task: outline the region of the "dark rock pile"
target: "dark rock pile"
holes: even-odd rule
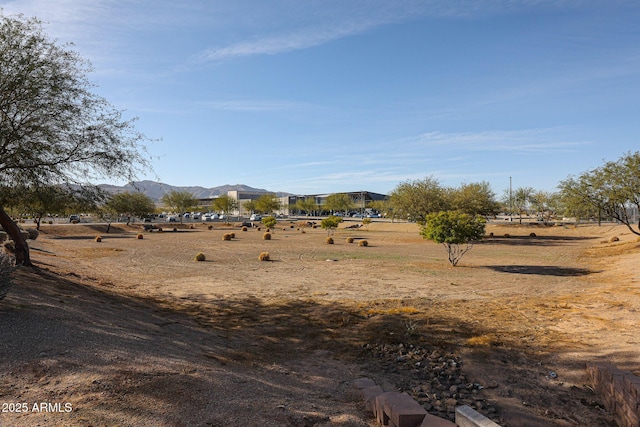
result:
[[[453,421],[455,417],[455,407],[462,405],[467,405],[490,418],[495,418],[496,410],[482,395],[483,385],[470,382],[462,371],[463,364],[460,358],[453,353],[440,349],[429,349],[413,345],[395,344],[385,344],[375,345],[367,344],[364,348],[371,356],[375,357],[380,365],[381,371],[392,376],[394,384],[400,391],[408,393],[430,413]]]

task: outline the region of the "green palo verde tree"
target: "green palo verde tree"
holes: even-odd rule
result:
[[[264,226],[274,231],[277,224],[277,219],[273,216],[266,216],[268,217],[264,217],[261,221]]]
[[[111,196],[105,205],[106,210],[116,215],[123,215],[127,217],[127,225],[129,225],[132,217],[142,218],[153,213],[155,210],[155,203],[150,197],[140,192],[123,192]]]
[[[217,211],[224,214],[225,223],[229,224],[229,218],[232,212],[233,212],[238,208],[238,204],[235,199],[227,195],[221,195],[221,196],[213,200],[212,206],[214,211]]]
[[[85,188],[96,187],[90,183],[98,179],[113,178],[134,180],[139,172],[150,168],[142,143],[147,138],[135,129],[132,120],[123,120],[121,112],[115,109],[104,99],[93,92],[94,85],[86,78],[92,66],[71,49],[71,45],[59,44],[45,35],[40,21],[19,16],[4,16],[0,11],[0,224],[15,242],[16,264],[31,265],[28,247],[18,228],[4,209],[9,201],[5,189],[23,186],[33,188],[45,186],[74,184]]]
[[[321,223],[321,227],[326,230],[327,230],[327,235],[329,236],[333,235],[335,231],[339,225],[342,221],[342,219],[333,215],[322,219]]]
[[[447,251],[449,262],[455,267],[464,254],[470,250],[475,242],[479,241],[484,237],[486,220],[482,217],[478,215],[474,216],[467,214],[454,211],[445,211],[437,213],[433,213],[426,216],[425,223],[421,228],[421,235],[426,239],[443,244]]]
[[[180,214],[180,220],[182,224],[183,218],[183,213],[190,210],[198,205],[198,200],[192,193],[185,191],[172,190],[165,194],[161,198],[161,202],[166,206],[176,213]]]

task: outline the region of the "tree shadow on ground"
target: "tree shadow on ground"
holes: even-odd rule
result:
[[[486,245],[501,245],[518,246],[522,245],[547,246],[554,246],[590,240],[595,240],[597,237],[567,236],[536,236],[534,237],[525,235],[519,236],[510,234],[508,237],[497,235],[486,237],[477,244]]]
[[[483,267],[493,270],[497,272],[517,274],[530,274],[534,275],[557,276],[561,277],[584,276],[598,272],[585,268],[564,267],[558,266],[548,266],[526,265],[495,265],[493,266],[487,266]]]
[[[16,284],[9,295],[0,305],[0,371],[0,390],[5,398],[34,401],[71,401],[78,410],[68,414],[52,414],[45,420],[35,413],[16,420],[12,425],[180,425],[258,425],[305,426],[310,413],[331,414],[338,405],[349,406],[360,416],[367,416],[352,402],[345,402],[344,393],[354,375],[368,374],[378,383],[389,382],[407,392],[415,392],[416,368],[389,352],[385,360],[365,349],[367,345],[417,346],[460,353],[465,347],[481,371],[504,359],[493,379],[532,405],[524,409],[519,401],[506,402],[490,417],[500,419],[500,414],[520,410],[543,426],[567,425],[564,411],[586,397],[587,390],[568,390],[537,376],[539,363],[547,363],[539,351],[546,349],[531,341],[524,350],[500,323],[480,325],[473,317],[465,321],[456,307],[447,312],[429,300],[412,302],[382,301],[376,311],[359,305],[327,301],[281,299],[268,302],[254,297],[208,300],[188,295],[178,299],[142,298],[123,295],[109,288],[114,285],[83,282],[42,269],[21,269],[16,273]],[[340,370],[326,368],[327,356],[315,357],[318,351],[330,351],[337,358],[360,367]],[[557,424],[543,412],[554,405],[551,395],[570,402],[554,413],[560,420]],[[494,337],[478,349],[468,349],[464,343],[477,336]],[[594,408],[585,408],[592,426],[606,425]],[[79,375],[88,378],[83,384],[70,383],[68,378]],[[256,399],[267,400],[266,406],[256,406]],[[585,421],[584,414],[575,416],[578,421]]]

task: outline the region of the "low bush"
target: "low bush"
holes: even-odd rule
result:
[[[617,236],[614,236],[610,238],[609,241],[611,243],[616,242],[620,240]]]
[[[327,237],[326,239],[326,243],[329,244],[334,244],[334,241],[332,237]]]
[[[245,225],[244,227],[243,225],[242,230],[244,232],[248,231],[248,229]]]
[[[197,261],[205,261],[206,257],[202,252],[200,252],[195,256],[194,260]]]
[[[505,233],[504,236],[505,238],[509,238],[510,236],[510,234],[509,233]]]
[[[207,230],[212,230],[213,228],[212,224],[211,226],[210,224],[207,228],[209,229]]]
[[[347,237],[346,239],[346,243],[352,243],[354,242],[354,238],[352,237]]]
[[[261,252],[258,257],[259,261],[270,261],[270,256],[268,252]]]
[[[368,246],[368,241],[366,240],[361,240],[358,242],[358,246],[364,247]]]
[[[266,240],[271,240],[271,234],[268,232],[267,232],[263,234],[263,239]]]
[[[137,239],[142,239],[144,238],[143,234],[138,234],[137,237]]]
[[[95,242],[102,242],[102,237],[100,236],[96,236],[95,238]]]
[[[533,232],[529,234],[529,238],[530,237],[534,238],[532,237],[537,237],[536,233]]]
[[[223,241],[228,241],[232,240],[232,236],[231,233],[225,233],[222,237]]]
[[[232,239],[234,239],[236,236],[234,232],[230,232],[232,233],[228,233],[230,234]]]

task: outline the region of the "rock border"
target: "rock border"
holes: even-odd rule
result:
[[[353,385],[358,389],[365,404],[366,409],[370,411],[380,424],[384,426],[398,427],[500,427],[499,425],[484,416],[466,405],[456,407],[455,423],[428,413],[421,405],[408,394],[392,391],[387,393],[371,379],[366,377],[354,380]]]

